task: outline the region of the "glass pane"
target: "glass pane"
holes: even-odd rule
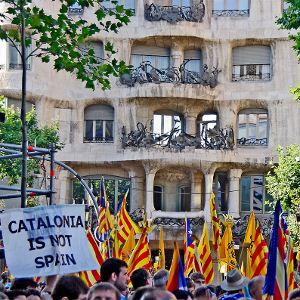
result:
[[[254,124],[249,124],[248,129],[248,138],[256,138],[256,125]]]
[[[169,67],[169,57],[165,56],[157,56],[156,59],[156,65],[155,67],[159,69],[168,69]]]
[[[10,44],[9,47],[9,64],[13,66],[10,67],[14,68],[18,63],[18,57],[19,55],[17,50]]]
[[[224,8],[224,0],[214,0],[214,5],[213,9],[216,10],[223,10]]]
[[[132,64],[134,68],[135,68],[139,67],[142,61],[142,56],[140,55],[132,55],[131,58],[131,66]]]
[[[173,123],[174,122],[173,126],[174,126],[181,131],[182,129],[182,122],[180,116],[175,116],[177,115],[173,116],[173,121],[174,119]]]
[[[124,6],[126,9],[133,9],[134,11],[135,7],[135,0],[126,0]]]
[[[258,137],[256,137],[262,139],[267,138],[267,120],[262,120],[259,122],[258,131]]]
[[[216,121],[217,119],[217,115],[215,114],[204,114],[202,117],[202,121]]]
[[[79,181],[73,181],[72,196],[72,197],[76,204],[80,204],[84,203],[85,195],[85,191],[83,187]]]
[[[262,176],[253,176],[253,211],[256,213],[262,213],[263,203],[263,192],[264,188],[263,187],[264,177]]]
[[[201,67],[201,61],[197,59],[198,60],[194,59],[196,60],[192,59],[194,60],[189,60],[186,64],[185,66],[186,70],[193,72],[198,72],[199,74]]]
[[[226,8],[224,9],[229,10],[234,10],[238,9],[236,7],[236,0],[226,0]]]
[[[238,9],[241,10],[245,10],[249,9],[249,0],[239,0],[238,5],[239,6]]]
[[[93,121],[88,120],[86,121],[85,122],[86,127],[85,130],[85,140],[90,141],[94,140],[93,139]]]
[[[107,199],[109,203],[110,212],[113,213],[115,213],[115,179],[109,179],[105,178],[104,180],[105,186],[106,191]]]
[[[148,62],[154,67],[156,67],[156,56],[150,55],[145,55],[144,57],[143,55],[143,60],[142,60],[143,62],[147,61]]]
[[[251,181],[251,177],[249,176],[245,177],[242,177],[241,182],[241,211],[250,211],[250,199]]]
[[[103,7],[108,8],[113,8],[113,5],[110,0],[105,0],[101,3]]]
[[[161,125],[162,117],[161,115],[154,115],[153,128],[153,132],[156,134],[161,134],[161,129],[162,123]]]
[[[163,116],[164,118],[164,124],[163,133],[169,133],[173,127],[173,116],[165,116],[167,115]]]
[[[163,193],[163,188],[160,186],[154,186],[154,206],[155,210],[162,210]]]
[[[181,211],[190,211],[191,209],[191,192],[190,187],[184,187],[180,188],[180,201]]]
[[[105,132],[105,141],[113,141],[113,121],[106,121]]]
[[[131,184],[130,180],[126,179],[122,179],[118,180],[118,210],[124,198],[124,196],[128,189],[129,189],[129,192],[127,196],[126,208],[129,213],[130,209],[130,188]]]
[[[238,135],[238,139],[242,138],[246,138],[246,125],[243,124],[239,124]]]
[[[101,140],[102,142],[103,138],[103,121],[101,120],[97,120],[96,123],[96,127],[95,140]]]

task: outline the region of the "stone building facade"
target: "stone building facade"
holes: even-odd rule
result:
[[[269,161],[276,159],[276,146],[300,143],[299,104],[292,99],[289,89],[300,81],[300,69],[286,30],[279,30],[275,22],[284,8],[281,0],[130,0],[119,1],[136,11],[130,24],[120,30],[119,34],[103,33],[95,36],[90,42],[99,55],[107,57],[102,45],[109,40],[118,50],[114,57],[134,66],[132,73],[119,79],[112,78],[112,89],[104,92],[99,87],[94,91],[88,90],[72,76],[64,72],[56,73],[50,66],[34,58],[30,63],[28,77],[28,100],[35,105],[41,125],[57,120],[61,139],[65,144],[64,149],[56,154],[56,158],[68,164],[88,180],[96,192],[102,175],[109,184],[111,205],[115,211],[126,189],[130,188],[130,210],[136,216],[142,207],[154,224],[164,224],[167,234],[167,247],[171,248],[171,241],[182,236],[182,221],[186,215],[192,219],[195,226],[205,219],[209,221],[209,199],[213,190],[216,194],[218,210],[238,218],[248,214],[253,209],[262,219],[266,218],[268,208],[265,204],[266,194],[264,176],[268,170]],[[20,99],[21,73],[9,46],[1,42],[0,91],[9,101]],[[56,203],[68,203],[86,201],[86,196],[69,173],[63,170],[57,170],[56,193]],[[74,16],[83,14],[84,18],[92,18],[92,12],[75,7],[69,9]],[[155,230],[151,237],[155,249],[158,234]]]

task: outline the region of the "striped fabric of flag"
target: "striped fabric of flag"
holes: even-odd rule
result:
[[[264,299],[284,300],[287,299],[287,278],[286,274],[285,253],[285,240],[284,233],[282,229],[280,219],[280,215],[282,211],[281,206],[279,201],[277,201],[274,214],[274,221],[270,240],[269,247],[269,254],[268,259],[267,272],[265,280],[265,284],[263,289]]]
[[[109,233],[109,231],[113,229],[113,218],[109,210],[109,202],[108,204],[104,183],[104,178],[101,179],[100,190],[100,202],[99,209],[98,226],[98,230],[99,236],[103,236]]]
[[[248,247],[247,256],[248,261],[249,259],[250,270],[246,270],[250,273],[246,274],[251,278],[256,276],[261,275],[265,276],[267,272],[267,265],[268,249],[267,244],[262,234],[261,229],[257,220],[256,220],[254,212],[251,212],[245,236],[244,243],[245,246]]]
[[[98,263],[99,265],[99,269],[97,270],[86,271],[80,272],[80,276],[82,280],[86,283],[88,287],[90,287],[100,280],[100,267],[104,261],[104,260],[101,254],[97,243],[90,229],[89,230],[88,228],[86,233],[89,244],[90,249],[94,257]]]
[[[215,196],[213,192],[210,199],[210,210],[212,222],[212,243],[215,250],[216,251],[218,252],[219,250],[219,246],[221,242],[221,233],[219,220],[217,214],[215,200]]]
[[[159,241],[159,256],[158,265],[158,269],[165,269],[165,256],[164,241],[164,237],[163,228],[164,227],[160,226]]]
[[[213,265],[210,246],[209,241],[209,236],[208,229],[206,223],[204,223],[202,235],[200,239],[199,245],[197,250],[196,250],[199,254],[202,272],[205,278],[205,282],[206,284],[210,284],[213,280],[214,278],[214,274]]]
[[[147,228],[144,228],[144,230],[140,238],[131,255],[130,259],[128,263],[128,273],[129,275],[135,270],[139,268],[143,268],[147,270],[150,270],[152,266],[151,256],[151,252],[149,246],[148,239]]]
[[[186,218],[185,219],[185,224],[184,243],[184,274],[187,278],[189,274],[193,269],[194,267],[194,260],[195,244],[192,239],[192,232],[190,224],[190,219]]]
[[[119,241],[119,253],[118,257],[122,257],[122,248],[125,244],[130,234],[130,232],[133,228],[135,234],[141,233],[140,229],[139,228],[134,222],[129,215],[126,209],[126,203],[129,190],[127,190],[126,194],[125,194],[119,211],[116,217],[118,226],[117,237]]]

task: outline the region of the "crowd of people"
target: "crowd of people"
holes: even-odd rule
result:
[[[214,300],[218,299],[223,300],[246,299],[263,300],[263,289],[265,278],[262,276],[255,277],[250,280],[242,275],[239,270],[235,269],[228,272],[226,278],[219,286],[209,285],[205,285],[205,280],[203,275],[199,272],[192,273],[186,280],[187,285],[185,289],[178,289],[171,292],[167,290],[169,275],[169,271],[164,269],[159,270],[152,276],[150,272],[142,268],[134,270],[129,276],[126,262],[115,258],[109,258],[102,265],[100,271],[101,277],[101,281],[88,288],[84,281],[78,275],[51,276],[47,277],[45,282],[38,282],[32,278],[16,278],[10,283],[7,272],[3,273],[1,277],[0,294],[0,300],[126,300],[193,300]],[[300,289],[296,289],[288,295],[288,300],[300,300]]]

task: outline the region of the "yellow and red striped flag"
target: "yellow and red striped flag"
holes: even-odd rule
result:
[[[99,236],[102,236],[109,233],[109,231],[113,229],[113,218],[110,212],[109,208],[109,204],[107,200],[106,192],[104,184],[104,178],[101,179],[100,190],[100,202],[99,209],[98,226],[98,230]]]
[[[190,224],[190,220],[189,218],[185,218],[185,224],[184,243],[184,273],[185,277],[188,277],[189,273],[193,270],[194,266],[194,260],[195,244],[192,239],[192,232]]]
[[[287,239],[287,274],[288,288],[288,292],[290,292],[298,287],[294,276],[294,259],[293,244],[292,240],[290,236],[288,236]]]
[[[135,247],[135,233],[133,228],[132,228],[129,235],[127,240],[124,245],[121,251],[121,258],[126,262],[128,262],[131,254]]]
[[[210,210],[212,222],[212,241],[213,247],[217,253],[219,250],[219,246],[221,242],[221,233],[219,219],[217,215],[215,200],[215,196],[213,192],[210,199]]]
[[[247,254],[247,258],[252,269],[246,271],[249,273],[247,274],[250,279],[256,276],[261,275],[265,276],[267,272],[267,265],[268,249],[267,244],[262,234],[259,224],[256,219],[254,212],[251,212],[246,232],[244,241],[244,245],[248,248]]]
[[[206,223],[204,223],[202,235],[197,249],[196,250],[198,253],[201,265],[201,270],[205,278],[205,282],[206,284],[210,284],[213,280],[214,278],[214,274],[213,265],[210,246],[209,241],[209,236],[208,229]]]
[[[135,234],[141,233],[141,232],[140,228],[136,225],[129,215],[126,209],[126,205],[127,197],[129,190],[127,190],[126,194],[125,194],[119,211],[116,217],[118,226],[117,235],[117,237],[119,241],[119,257],[121,257],[121,252],[129,236],[131,230],[133,229]]]
[[[135,269],[142,268],[143,268],[149,271],[152,266],[151,257],[151,253],[148,242],[147,232],[147,228],[145,228],[134,250],[131,255],[130,259],[128,263],[128,274],[131,274]]]
[[[158,270],[161,269],[165,269],[165,258],[164,241],[163,228],[164,227],[160,226],[159,241],[159,255],[158,266]]]
[[[79,273],[82,280],[86,283],[88,287],[90,287],[100,280],[100,267],[104,261],[104,260],[101,254],[97,243],[90,229],[89,230],[88,228],[86,233],[90,248],[92,253],[99,265],[99,266],[98,270],[84,271]]]

